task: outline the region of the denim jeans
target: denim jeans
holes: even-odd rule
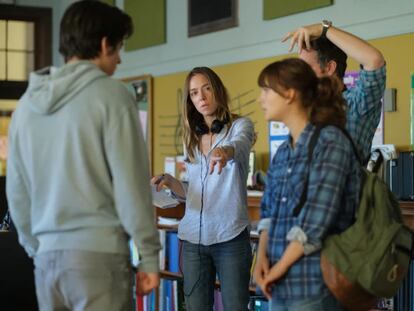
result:
[[[182,267],[184,279],[184,291],[186,307],[186,311],[209,311],[213,310],[215,281],[217,272],[219,280],[223,305],[225,311],[246,311],[249,301],[249,290],[250,270],[252,258],[249,233],[246,228],[241,234],[229,241],[206,246],[190,243],[183,240],[182,259]]]
[[[296,299],[280,299],[276,297],[272,297],[270,304],[270,310],[273,311],[342,311],[346,310],[342,308],[339,303],[332,294],[328,293],[320,296],[300,300]]]

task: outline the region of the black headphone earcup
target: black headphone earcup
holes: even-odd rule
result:
[[[211,127],[211,132],[217,134],[221,132],[222,128],[223,128],[225,123],[221,121],[216,119],[216,120],[213,121]]]
[[[207,125],[203,122],[202,124],[196,124],[194,129],[197,136],[199,136],[209,133],[209,129]]]

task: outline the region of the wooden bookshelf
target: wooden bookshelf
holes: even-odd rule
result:
[[[413,229],[414,229],[414,201],[399,201],[402,212],[403,218],[406,225]]]
[[[182,278],[182,274],[180,273],[171,272],[166,270],[162,270],[161,272],[160,270],[160,276],[161,278],[172,279],[177,279],[181,280]]]
[[[174,218],[179,219],[183,218],[185,210],[185,205],[183,202],[176,207],[170,208],[161,209],[163,208],[156,207],[156,215],[159,216],[169,218]]]
[[[414,201],[399,201],[400,206],[405,224],[411,228],[414,229]],[[253,197],[248,197],[248,211],[250,220],[255,220],[260,219],[260,207],[261,197],[255,197],[257,196]]]
[[[414,229],[414,201],[399,201],[400,206],[405,224],[411,228]],[[261,197],[260,197],[254,196],[256,197],[248,197],[248,209],[249,219],[252,220],[256,220],[260,219],[260,207]]]
[[[260,207],[262,196],[248,196],[248,213],[249,219],[252,221],[261,219],[260,218]]]
[[[185,204],[181,204],[174,208],[161,209],[157,207],[156,212],[157,216],[169,218],[181,219],[184,215],[185,211]],[[260,208],[261,196],[248,197],[248,209],[249,219],[252,221],[260,219]],[[181,273],[172,272],[167,270],[160,270],[160,277],[164,279],[175,280],[182,280],[183,277]],[[158,224],[158,229],[167,231],[177,231],[178,227],[177,225],[170,225]],[[258,234],[251,234],[251,240],[257,242],[258,238]],[[256,292],[256,288],[250,285],[249,289],[252,294]],[[220,285],[218,281],[216,281],[215,287],[220,289]]]

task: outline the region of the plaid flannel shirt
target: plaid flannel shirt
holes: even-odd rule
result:
[[[382,99],[384,93],[386,81],[386,65],[376,70],[368,71],[361,69],[359,79],[356,83],[355,87],[345,90],[343,95],[347,102],[348,106],[346,128],[353,139],[357,147],[360,154],[364,160],[368,159],[370,155],[372,141],[381,117]]]
[[[314,126],[308,124],[300,136],[293,150],[291,146],[291,138],[281,145],[273,159],[269,169],[266,187],[261,205],[261,218],[271,218],[267,251],[270,264],[274,265],[281,257],[289,243],[287,239],[288,233],[292,233],[292,228],[299,229],[305,236],[305,255],[292,265],[286,275],[274,284],[273,291],[273,296],[290,299],[310,297],[323,294],[327,290],[323,281],[320,268],[320,248],[325,237],[329,234],[341,232],[352,224],[355,208],[358,203],[358,196],[360,184],[359,165],[349,142],[339,129],[331,126],[323,128],[314,149],[312,162],[308,168],[308,148],[309,140],[314,130]],[[306,175],[310,176],[309,180],[307,198],[302,210],[298,217],[293,217],[293,210],[298,203],[304,186]],[[306,253],[306,249],[313,250]]]

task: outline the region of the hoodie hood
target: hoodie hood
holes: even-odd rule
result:
[[[26,93],[22,99],[34,111],[40,114],[52,114],[66,104],[69,100],[75,96],[85,87],[98,78],[109,77],[94,64],[88,61],[79,61],[79,62],[67,64],[59,68],[53,67],[44,69],[30,74],[29,81],[29,85]]]

